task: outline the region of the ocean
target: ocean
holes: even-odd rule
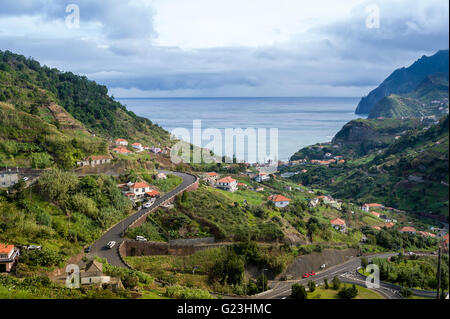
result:
[[[317,143],[330,141],[337,132],[349,121],[361,117],[354,113],[360,98],[310,97],[297,97],[267,98],[262,98],[118,98],[116,99],[137,115],[148,118],[170,132],[176,128],[185,128],[192,132],[193,120],[201,120],[202,129],[215,128],[222,130],[226,128],[239,128],[243,129],[252,128],[278,128],[278,160],[287,160],[297,151],[303,147]]]

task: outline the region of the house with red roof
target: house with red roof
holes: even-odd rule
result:
[[[417,233],[422,236],[426,238],[435,238],[436,236],[435,234],[423,231],[418,231]]]
[[[115,142],[115,144],[121,146],[128,146],[128,141],[124,139],[118,138],[120,139],[116,139]]]
[[[367,203],[363,205],[361,209],[366,212],[369,212],[372,207],[372,209],[375,208],[383,208],[383,205],[381,204],[376,203],[372,203],[368,204]]]
[[[378,213],[374,211],[370,212],[370,214],[378,218],[380,218],[380,213]]]
[[[137,183],[128,182],[130,183],[118,185],[119,188],[121,188],[125,196],[127,196],[130,200],[137,201],[146,198],[150,197],[151,198],[156,198],[160,196],[160,192],[157,191],[151,188],[151,187],[148,183],[144,182],[135,182]]]
[[[291,199],[288,198],[282,195],[276,194],[278,195],[272,195],[268,197],[268,200],[274,203],[276,207],[281,208],[283,208],[289,205]]]
[[[416,234],[417,232],[418,231],[414,228],[409,226],[406,226],[399,229],[400,234],[401,233]]]
[[[231,192],[235,192],[237,189],[237,181],[230,176],[228,176],[217,181],[215,186],[220,189]]]
[[[339,218],[334,218],[336,219],[331,220],[331,222],[330,222],[333,228],[342,232],[344,232],[345,231],[347,226],[345,221]]]
[[[393,222],[389,222],[385,224],[384,227],[386,228],[390,228],[394,227],[395,224]]]
[[[5,272],[10,272],[16,263],[17,263],[18,257],[20,254],[19,249],[14,246],[15,245],[0,243],[0,273]]]
[[[262,172],[257,175],[256,174],[255,181],[259,183],[260,183],[270,179],[270,176],[266,173]]]
[[[381,227],[377,226],[372,226],[371,228],[375,230],[379,230],[377,231],[381,230]]]
[[[132,146],[135,150],[136,148],[136,152],[141,152],[145,149],[144,148],[141,143],[135,142],[137,143],[133,143]]]
[[[113,152],[124,155],[129,155],[131,152],[132,154],[132,152],[125,148],[121,147],[113,149]]]

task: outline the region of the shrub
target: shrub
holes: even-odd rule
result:
[[[307,293],[305,288],[303,285],[299,284],[295,283],[297,284],[292,285],[292,288],[291,297],[297,299],[307,299]]]
[[[400,293],[404,298],[408,298],[412,296],[413,293],[411,292],[413,291],[405,287],[403,287],[400,292]]]
[[[333,286],[334,291],[335,290],[339,290],[340,286],[341,286],[341,282],[337,276],[335,276],[332,282]]]
[[[209,292],[205,290],[201,289],[188,288],[176,285],[176,286],[167,287],[166,290],[165,295],[170,298],[179,299],[213,299]]]
[[[339,292],[338,294],[339,298],[344,299],[351,299],[355,298],[358,294],[358,289],[355,287],[357,286],[353,284],[350,288],[349,286],[348,288],[344,286]]]

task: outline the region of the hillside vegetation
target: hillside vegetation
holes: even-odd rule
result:
[[[394,94],[404,94],[412,91],[429,75],[440,72],[449,73],[449,50],[442,50],[430,57],[424,56],[407,68],[401,68],[396,70],[375,89],[368,94],[368,96],[362,98],[355,112],[357,114],[369,114],[374,106],[385,97]]]
[[[36,60],[8,52],[0,52],[0,164],[13,166],[31,166],[34,160],[35,167],[50,167],[53,162],[64,169],[73,166],[75,161],[87,155],[100,155],[106,153],[108,141],[114,138],[127,138],[130,142],[137,141],[149,145],[170,145],[170,137],[167,132],[147,119],[138,117],[108,95],[107,88],[81,76],[40,65]]]

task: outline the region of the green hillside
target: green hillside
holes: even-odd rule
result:
[[[407,131],[404,135],[395,140],[386,147],[370,154],[348,160],[344,166],[333,165],[329,167],[317,166],[308,167],[308,172],[295,177],[306,185],[323,188],[338,198],[353,200],[361,203],[368,202],[379,202],[392,207],[404,210],[437,214],[448,217],[449,203],[448,204],[449,161],[448,154],[449,144],[448,140],[449,120],[448,116],[437,125]]]
[[[412,91],[429,75],[441,72],[449,72],[449,50],[442,50],[430,57],[424,56],[407,68],[401,68],[396,70],[375,89],[368,94],[368,96],[362,98],[355,112],[357,114],[369,114],[374,106],[385,97],[394,94],[404,94]]]
[[[439,118],[448,113],[449,101],[449,96],[448,92],[449,86],[449,73],[438,73],[426,77],[418,87],[413,91],[409,93],[400,95],[394,94],[384,98],[374,106],[369,115],[369,118],[385,117],[390,118],[413,117],[418,117],[435,116]]]
[[[160,127],[149,120],[135,115],[118,102],[108,95],[108,91],[106,87],[89,80],[85,77],[76,75],[70,72],[62,72],[56,69],[41,65],[35,60],[6,51],[0,51],[0,102],[6,102],[12,105],[17,109],[40,118],[52,124],[60,125],[59,129],[72,128],[84,128],[91,133],[109,139],[119,137],[142,142],[151,145],[169,145],[170,137],[168,133]],[[66,124],[67,116],[57,116],[62,112],[67,112],[72,119]],[[57,105],[55,111],[53,105]]]

